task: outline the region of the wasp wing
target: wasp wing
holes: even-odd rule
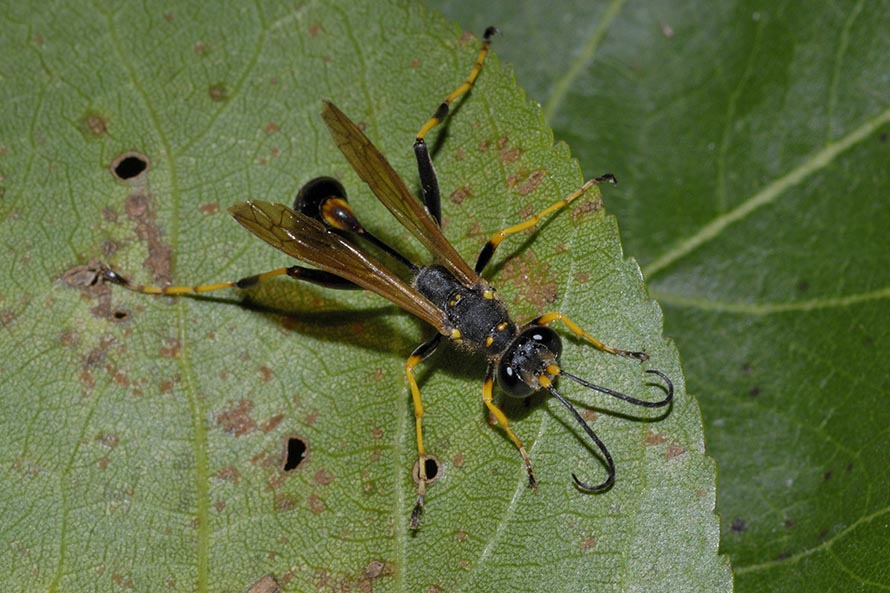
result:
[[[352,167],[378,198],[405,228],[409,230],[463,285],[471,286],[479,283],[479,276],[462,258],[441,231],[440,227],[417,198],[409,191],[401,177],[395,172],[384,156],[346,115],[332,103],[325,101],[322,115],[335,142]]]
[[[319,222],[283,205],[260,201],[250,201],[232,206],[229,211],[240,224],[264,241],[292,257],[344,278],[387,299],[435,327],[439,332],[447,335],[450,331],[450,325],[445,314],[419,293],[409,284],[394,274],[380,262],[361,250],[337,233],[329,231]]]

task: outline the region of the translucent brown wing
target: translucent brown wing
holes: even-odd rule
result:
[[[328,231],[321,223],[283,205],[260,201],[251,201],[230,207],[229,211],[239,223],[261,239],[292,257],[344,278],[387,299],[435,327],[439,332],[448,335],[451,328],[444,313],[416,291],[413,287],[397,276],[376,259],[365,253],[337,233]]]
[[[401,177],[396,173],[383,155],[348,117],[332,103],[325,101],[322,115],[336,144],[360,177],[366,182],[373,192],[405,228],[409,230],[458,280],[468,286],[478,284],[479,276],[462,258],[442,233],[439,226],[418,199],[409,191]]]

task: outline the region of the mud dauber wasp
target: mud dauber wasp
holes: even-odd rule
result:
[[[355,123],[331,102],[324,102],[322,116],[339,150],[393,216],[434,255],[434,265],[417,265],[367,230],[359,221],[347,201],[345,188],[334,178],[322,177],[308,182],[299,192],[293,208],[264,201],[250,201],[234,205],[229,211],[238,222],[268,244],[313,267],[290,266],[228,282],[191,286],[149,286],[135,284],[105,266],[102,271],[103,280],[140,293],[168,295],[197,294],[227,288],[248,288],[272,277],[285,276],[336,289],[364,289],[377,293],[436,328],[436,335],[416,348],[404,364],[415,412],[417,451],[417,500],[410,519],[412,528],[418,528],[429,481],[426,466],[427,456],[422,433],[423,402],[414,374],[415,367],[434,352],[445,337],[460,347],[484,354],[489,363],[481,391],[484,404],[517,447],[525,464],[530,488],[537,489],[531,459],[492,395],[495,381],[508,395],[521,398],[544,389],[561,402],[597,447],[608,469],[608,478],[593,486],[571,475],[578,488],[588,493],[609,489],[615,480],[615,465],[609,450],[576,410],[554,387],[558,376],[638,406],[653,408],[669,405],[673,397],[673,384],[667,375],[656,369],[645,370],[666,382],[666,396],[657,402],[644,401],[587,381],[564,370],[559,363],[562,346],[560,336],[548,325],[559,320],[575,335],[603,351],[642,361],[649,359],[645,353],[619,349],[600,342],[561,312],[550,312],[518,325],[508,315],[507,307],[481,273],[504,238],[534,227],[545,217],[569,205],[597,183],[616,181],[611,174],[590,180],[569,195],[522,222],[496,232],[485,245],[471,268],[441,232],[441,203],[438,181],[424,137],[447,117],[451,103],[468,92],[481,72],[495,28],[486,29],[476,63],[463,83],[449,95],[418,132],[414,146],[423,196],[422,204]],[[372,246],[390,262],[385,263],[361,247],[363,242]]]

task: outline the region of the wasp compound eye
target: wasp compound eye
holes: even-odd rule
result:
[[[520,332],[510,345],[499,361],[497,378],[498,384],[509,396],[522,398],[541,388],[537,381],[536,377],[543,373],[549,365],[556,364],[562,351],[562,343],[558,334],[552,329],[542,326],[532,326]]]

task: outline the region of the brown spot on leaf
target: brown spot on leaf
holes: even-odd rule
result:
[[[469,185],[465,185],[459,188],[458,188],[452,192],[449,196],[452,202],[459,205],[463,203],[467,198],[473,195]]]
[[[453,466],[458,468],[462,467],[465,461],[465,457],[464,453],[457,453],[452,459]]]
[[[112,574],[112,581],[119,587],[126,589],[131,589],[134,587],[134,583],[130,577],[126,577],[118,573]]]
[[[218,479],[230,482],[235,485],[239,484],[240,478],[240,472],[235,466],[229,465],[220,470],[215,474]]]
[[[164,339],[165,345],[159,348],[159,355],[165,358],[175,359],[179,357],[181,353],[181,347],[180,342],[175,338],[169,337]]]
[[[307,502],[309,506],[311,512],[316,515],[320,514],[326,510],[327,508],[325,504],[318,496],[313,494],[308,498]]]
[[[218,83],[210,85],[209,90],[209,94],[211,101],[216,102],[224,102],[228,98],[227,93],[226,87],[224,83]]]
[[[95,386],[95,380],[89,368],[83,368],[79,376],[79,380],[83,387],[87,390],[92,390]]]
[[[228,433],[238,437],[242,436],[256,429],[256,422],[250,417],[250,413],[254,404],[249,400],[242,399],[236,403],[229,401],[231,407],[218,414],[216,418],[216,425],[221,427]]]
[[[542,310],[557,299],[558,285],[552,275],[549,264],[539,260],[530,248],[517,257],[510,258],[503,266],[501,276],[504,280],[511,283],[519,289],[515,299],[516,304],[530,304],[535,306],[537,310]]]
[[[262,424],[261,429],[263,432],[268,433],[275,429],[282,421],[284,418],[284,414],[276,414],[269,418],[267,421]]]
[[[547,173],[546,169],[539,169],[532,172],[525,180],[521,182],[516,189],[517,193],[522,196],[526,196],[536,190],[543,180],[547,177]]]
[[[202,214],[207,215],[212,215],[217,213],[220,208],[218,203],[206,203],[199,206],[199,210]]]
[[[210,49],[208,44],[203,41],[196,41],[193,46],[193,53],[201,57],[205,56],[209,53]]]
[[[226,503],[223,501],[217,501],[214,505],[215,508],[217,512],[221,512],[225,509]]]
[[[665,454],[668,459],[671,459],[683,454],[687,451],[685,448],[675,443],[671,443],[667,448]]]
[[[522,153],[521,148],[511,147],[509,148],[507,138],[503,138],[498,141],[499,159],[504,166],[508,165],[516,161]]]
[[[579,221],[591,213],[596,212],[603,208],[603,204],[601,196],[598,196],[593,199],[588,199],[583,201],[574,207],[571,211],[571,216],[574,221]]]
[[[114,449],[118,446],[119,442],[119,437],[114,433],[99,433],[95,438],[96,442],[106,448],[110,449]]]
[[[266,134],[271,135],[278,133],[280,131],[280,127],[277,123],[270,121],[265,125],[264,130]]]
[[[325,469],[321,469],[314,474],[314,480],[317,484],[322,485],[328,485],[334,481],[334,475]]]
[[[318,410],[311,410],[303,422],[308,426],[313,426],[316,421],[318,417]]]
[[[171,279],[171,265],[172,249],[162,242],[161,230],[156,223],[156,215],[150,199],[145,194],[138,193],[128,196],[125,206],[127,218],[136,224],[135,232],[139,240],[147,243],[148,256],[143,263],[152,273],[152,282],[158,284],[169,283]]]
[[[387,564],[377,560],[372,560],[365,569],[364,577],[370,579],[375,579],[388,574],[391,574],[391,570]]]
[[[92,349],[86,356],[83,361],[84,366],[89,367],[96,367],[103,363],[111,343],[109,339],[104,338],[100,340],[99,345]]]
[[[274,502],[275,508],[277,512],[286,512],[291,511],[297,508],[300,500],[295,496],[283,493],[276,493]]]
[[[103,136],[107,133],[109,120],[98,113],[93,111],[89,111],[83,115],[80,121],[81,130],[84,135],[89,138],[99,138]]]
[[[324,30],[320,23],[314,23],[309,26],[308,32],[310,37],[314,38],[319,36]]]
[[[597,546],[598,541],[596,537],[588,536],[581,542],[580,547],[580,551],[584,552],[595,549]]]
[[[266,575],[253,582],[245,593],[280,593],[281,589],[278,583],[272,575]]]
[[[77,346],[80,342],[79,334],[75,331],[69,328],[67,329],[61,334],[60,339],[61,344],[65,347]],[[6,319],[6,311],[2,311],[0,314],[0,321],[4,326],[7,325],[7,321],[12,322]]]
[[[647,433],[645,441],[647,445],[658,445],[666,442],[666,438],[650,429]]]

